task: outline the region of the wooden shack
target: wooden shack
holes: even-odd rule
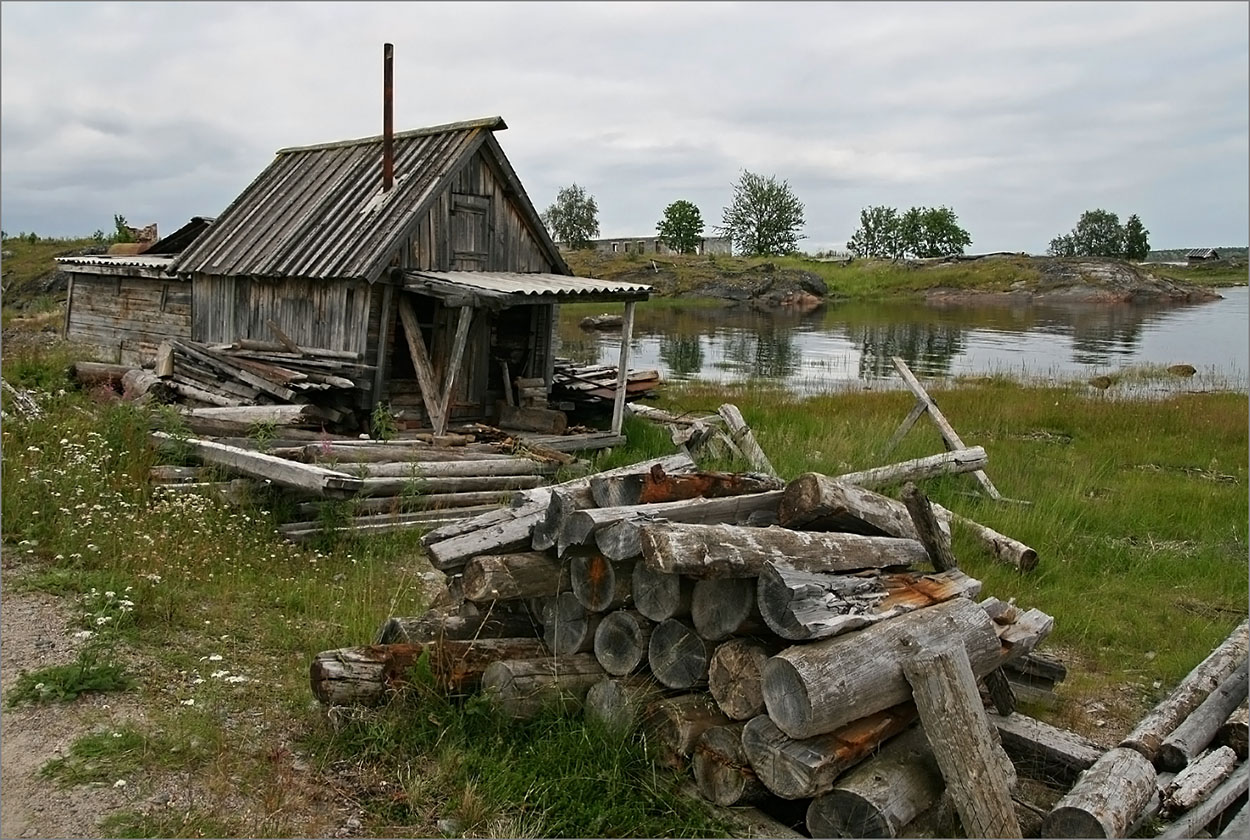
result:
[[[492,117],[381,136],[279,150],[273,162],[175,258],[151,257],[130,280],[150,311],[160,283],[182,291],[176,322],[161,309],[143,313],[140,345],[165,332],[210,344],[277,339],[275,327],[299,346],[350,353],[356,358],[352,378],[373,383],[358,390],[357,406],[364,411],[382,402],[440,431],[453,421],[495,418],[497,402],[510,396],[510,378],[542,379],[550,388],[558,304],[565,301],[623,301],[630,326],[634,301],[648,298],[649,286],[573,277],[493,134],[506,128],[503,118]],[[93,340],[103,346],[127,329],[128,304],[102,310],[91,283],[74,283],[67,323],[69,336],[76,339],[90,321]],[[88,277],[103,270],[80,259],[72,269]],[[630,332],[625,332],[621,376],[625,376]],[[612,425],[619,431],[619,405]]]

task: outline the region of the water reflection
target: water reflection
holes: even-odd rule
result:
[[[812,313],[765,313],[742,307],[649,303],[638,306],[631,361],[634,368],[657,368],[666,379],[699,379],[727,383],[766,379],[800,392],[818,391],[841,383],[896,377],[890,358],[900,355],[918,374],[930,377],[1008,373],[1076,378],[1129,365],[1186,363],[1219,376],[1243,380],[1247,369],[1248,296],[1246,287],[1221,290],[1224,300],[1180,306],[1096,305],[928,306],[922,303],[858,303],[826,306]],[[587,312],[570,312],[560,319],[561,354],[588,363],[615,364],[619,353],[620,332],[586,333],[576,323]]]

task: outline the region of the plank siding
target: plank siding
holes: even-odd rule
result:
[[[72,275],[73,291],[66,326],[66,336],[70,341],[90,347],[101,357],[122,363],[139,364],[153,360],[156,346],[166,337],[191,337],[191,293],[187,283],[178,280],[129,277],[102,277],[97,275],[76,273]]]

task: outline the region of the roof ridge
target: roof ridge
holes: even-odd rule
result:
[[[395,133],[391,136],[396,140],[482,128],[494,131],[506,130],[507,126],[502,116],[493,116],[414,129]],[[302,146],[287,147],[278,150],[275,154],[280,155],[291,153],[334,149],[380,142],[384,139],[382,134],[369,137]]]

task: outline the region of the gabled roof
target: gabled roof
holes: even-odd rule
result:
[[[376,280],[381,276],[399,242],[414,231],[429,206],[443,190],[449,178],[485,143],[493,152],[523,213],[537,220],[537,215],[490,132],[507,128],[501,116],[395,133],[393,140],[395,184],[387,194],[381,191],[382,136],[279,150],[276,158],[178,259],[175,266],[178,272],[216,275]],[[557,266],[568,270],[541,222],[534,232]]]
[[[1187,255],[1187,259],[1218,259],[1218,254],[1214,249],[1206,248],[1200,248],[1189,251]]]
[[[213,217],[195,216],[187,223],[171,234],[158,240],[149,247],[144,253],[155,255],[174,255],[183,251],[196,240],[213,221]]]

